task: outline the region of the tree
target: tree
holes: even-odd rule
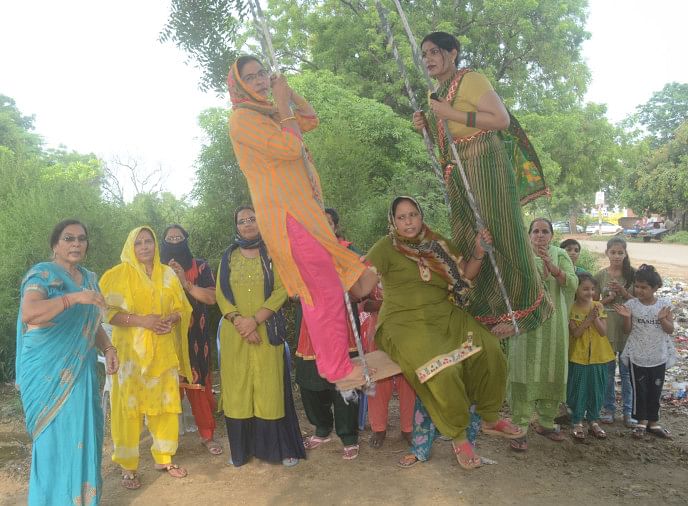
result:
[[[165,225],[185,220],[187,205],[170,194],[142,193],[128,205],[103,198],[101,187],[103,163],[91,154],[82,154],[62,148],[46,150],[41,147],[40,137],[32,132],[33,120],[21,115],[10,98],[0,96],[0,218],[0,257],[4,259],[0,266],[0,381],[5,381],[14,376],[16,322],[19,305],[19,289],[22,276],[31,265],[52,258],[47,238],[55,224],[64,219],[77,218],[88,227],[90,246],[84,265],[98,274],[119,262],[120,253],[128,232],[137,225],[148,224],[160,232]]]
[[[326,205],[338,209],[348,238],[364,250],[386,232],[386,211],[392,197],[399,194],[420,195],[429,221],[444,232],[449,228],[441,189],[432,171],[420,137],[412,130],[410,122],[398,116],[387,106],[358,96],[343,88],[343,79],[327,71],[307,72],[290,80],[291,85],[306,96],[318,112],[321,126],[304,136],[320,175]],[[226,111],[213,109],[203,112],[200,121],[207,137],[197,163],[197,180],[193,194],[199,200],[190,217],[196,244],[208,258],[217,258],[233,232],[232,213],[236,206],[249,202],[248,190],[233,153],[228,136]]]
[[[0,94],[0,146],[4,146],[16,154],[20,155],[29,154],[37,154],[40,150],[42,142],[41,138],[32,132],[34,117],[23,116],[17,108],[14,100],[4,95]]]
[[[558,175],[554,178],[550,177],[547,182],[553,193],[550,205],[553,212],[562,215],[568,215],[574,228],[576,218],[582,208],[589,206],[593,203],[595,192],[610,186],[618,185],[619,165],[618,161],[617,130],[605,117],[606,107],[598,104],[585,104],[587,105],[567,112],[556,113],[545,116],[534,114],[522,115],[521,121],[536,145],[542,146],[540,153],[546,153],[560,168]]]
[[[571,107],[584,95],[590,73],[582,59],[581,45],[590,35],[584,30],[586,0],[560,1],[463,0],[457,1],[416,0],[403,3],[417,38],[433,30],[449,31],[459,37],[463,46],[462,57],[467,65],[485,72],[496,84],[499,92],[510,105],[542,111]],[[386,103],[399,112],[408,112],[401,81],[391,56],[375,8],[361,1],[325,0],[272,0],[266,13],[278,61],[289,69],[328,70],[344,78],[346,87],[359,95]],[[253,32],[248,24],[241,24],[241,17],[234,8],[247,2],[173,0],[170,18],[161,35],[161,40],[173,42],[186,51],[203,72],[200,87],[224,92],[226,75],[230,64]],[[407,38],[392,15],[394,35],[399,42]],[[408,68],[413,67],[407,43],[400,44]],[[414,72],[414,85],[424,93],[419,74]]]
[[[637,211],[647,210],[667,215],[671,214],[675,216],[688,212],[688,119],[678,128],[667,143],[650,152],[646,145],[640,156],[635,157],[634,161],[637,165],[628,169],[625,176],[625,187],[621,195],[622,202]]]
[[[688,120],[688,83],[681,83],[673,82],[665,85],[663,89],[654,93],[648,102],[637,107],[634,119],[646,128],[654,140],[652,145],[659,146],[669,141],[682,123]]]

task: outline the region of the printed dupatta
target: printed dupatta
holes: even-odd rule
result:
[[[522,206],[542,196],[550,196],[551,192],[546,185],[541,163],[535,150],[522,127],[511,111],[507,110],[510,120],[509,128],[498,132],[504,143],[509,160],[515,173],[517,190],[519,195],[519,200]],[[445,174],[448,174],[447,168],[454,165],[450,147],[447,142],[446,135],[442,122],[437,121],[432,111],[428,110],[426,114],[431,132],[439,149],[441,162],[445,168]],[[451,78],[440,84],[436,92],[439,97],[446,99],[452,104],[457,95],[463,78],[472,69],[463,68],[458,70]],[[456,139],[454,141],[463,142],[469,141],[474,137],[489,132],[484,130],[468,138]]]

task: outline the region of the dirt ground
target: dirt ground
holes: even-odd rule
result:
[[[175,461],[189,469],[188,478],[176,480],[153,469],[153,462],[147,450],[151,443],[147,435],[142,439],[141,490],[128,492],[119,485],[119,473],[110,459],[113,444],[107,434],[103,462],[104,491],[102,505],[117,505],[218,504],[431,504],[528,505],[649,504],[688,504],[688,402],[677,405],[663,404],[661,422],[675,434],[672,442],[648,436],[639,442],[618,422],[608,428],[608,440],[587,439],[584,443],[574,443],[570,438],[559,444],[534,434],[529,437],[529,450],[525,455],[512,452],[505,441],[481,435],[478,440],[478,452],[497,463],[469,472],[462,470],[453,459],[450,442],[436,441],[431,460],[409,469],[400,469],[394,464],[407,450],[399,435],[397,403],[393,399],[387,440],[380,450],[368,447],[369,430],[360,434],[361,450],[359,458],[353,461],[341,460],[341,444],[337,439],[309,453],[308,459],[291,468],[254,461],[240,468],[226,465],[228,455],[212,456],[200,445],[197,433],[189,433],[180,438],[180,447]],[[25,431],[18,400],[11,385],[0,386],[0,504],[25,504],[30,461],[30,441]],[[297,392],[296,403],[304,436],[312,430],[304,415]],[[661,268],[662,273],[677,280],[688,281],[681,271]],[[217,437],[228,452],[224,424],[218,423]]]
[[[188,505],[198,501],[203,504],[352,504],[471,504],[500,505],[523,504],[646,504],[650,501],[663,504],[688,504],[688,406],[664,408],[662,414],[665,425],[674,431],[674,441],[659,440],[649,436],[643,441],[632,440],[628,430],[618,423],[610,427],[608,439],[603,441],[590,438],[584,443],[555,443],[536,435],[529,437],[530,448],[527,454],[514,454],[503,440],[479,436],[478,451],[498,463],[470,472],[462,470],[453,459],[449,442],[436,441],[431,460],[409,469],[400,469],[394,464],[407,449],[399,437],[397,405],[392,405],[392,424],[383,448],[375,451],[368,446],[369,431],[361,433],[361,454],[355,461],[342,461],[341,444],[336,440],[309,453],[308,459],[291,468],[254,461],[240,468],[226,466],[226,455],[211,457],[199,443],[197,434],[189,433],[182,437],[176,461],[190,470],[188,478],[176,480],[154,470],[152,459],[146,450],[152,441],[146,436],[142,439],[141,490],[128,492],[119,485],[119,473],[111,461],[111,440],[106,437],[103,465],[104,488],[102,505]],[[25,505],[30,459],[30,443],[16,409],[4,409],[0,424],[0,504]],[[5,387],[1,404],[17,404],[9,387]],[[220,424],[218,436],[228,451],[224,427]],[[301,428],[306,432],[311,429],[300,411]]]

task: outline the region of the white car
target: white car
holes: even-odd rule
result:
[[[584,231],[588,234],[595,234],[599,233],[604,234],[616,234],[622,231],[624,229],[619,225],[604,221],[600,223],[593,223],[588,225]]]

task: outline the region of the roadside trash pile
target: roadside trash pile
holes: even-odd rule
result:
[[[676,282],[666,279],[663,287],[657,291],[657,296],[670,300],[673,307],[675,330],[673,336],[676,349],[679,356],[679,361],[675,366],[667,370],[662,397],[662,404],[667,407],[675,407],[677,412],[688,415],[688,283]]]

